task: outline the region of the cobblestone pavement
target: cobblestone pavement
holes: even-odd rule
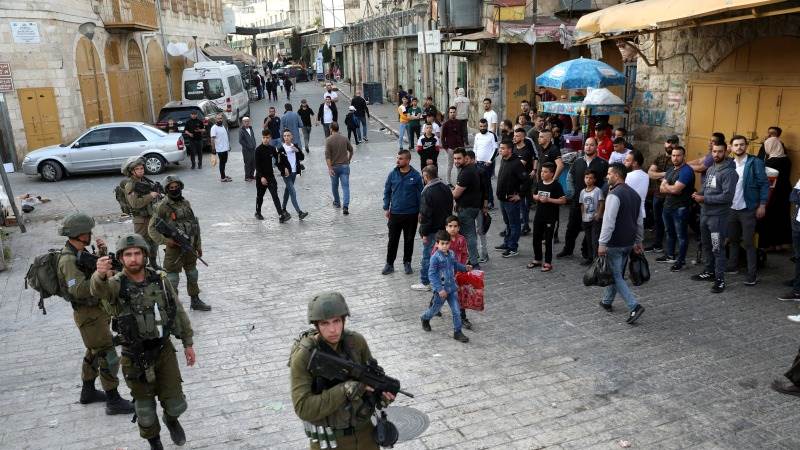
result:
[[[427,295],[408,290],[418,275],[379,275],[385,256],[386,230],[380,204],[384,177],[393,166],[395,142],[372,125],[369,143],[358,148],[352,166],[352,215],[344,216],[332,206],[321,146],[322,129],[315,128],[306,172],[298,181],[301,204],[311,215],[280,226],[268,200],[264,223],[253,219],[255,187],[242,181],[241,153],[233,152],[229,166],[234,183],[220,183],[208,162],[202,171],[190,171],[186,164],[168,169],[186,180],[185,195],[194,205],[203,230],[204,255],[211,267],[200,267],[201,297],[215,307],[211,313],[189,312],[196,334],[197,366],[188,369],[181,363],[189,407],[182,419],[188,437],[187,448],[299,449],[308,443],[290,403],[286,362],[292,339],[305,328],[307,298],[323,289],[337,289],[346,295],[353,315],[347,326],[364,333],[381,365],[417,398],[401,398],[397,404],[414,407],[429,415],[432,425],[417,439],[397,446],[406,449],[459,448],[618,448],[618,440],[629,440],[635,448],[800,448],[797,400],[774,393],[767,384],[789,366],[797,346],[797,326],[784,319],[796,306],[774,300],[789,272],[786,255],[772,256],[757,288],[744,288],[742,276],[731,276],[728,292],[710,296],[708,284],[689,282],[690,269],[675,274],[652,262],[653,281],[634,290],[648,310],[637,326],[626,325],[622,302],[611,315],[599,309],[600,288],[583,288],[577,260],[558,261],[548,275],[523,268],[531,254],[530,238],[522,238],[521,255],[512,259],[493,258],[485,267],[487,274],[487,310],[469,315],[476,327],[467,346],[452,339],[449,311],[434,321],[432,334],[420,330],[419,317],[428,301]],[[0,273],[0,449],[147,448],[128,418],[104,415],[103,405],[78,405],[82,345],[67,302],[50,299],[46,317],[37,312],[35,292],[22,289],[23,276],[33,256],[64,243],[56,234],[57,220],[72,209],[86,210],[100,220],[96,234],[111,240],[132,228],[129,221],[120,220],[112,192],[118,173],[83,177],[50,184],[15,173],[12,179],[16,194],[28,192],[53,198],[30,215],[29,233],[12,232],[12,270]],[[322,97],[319,87],[301,82],[294,103],[306,96],[314,107]],[[497,245],[500,217],[496,211],[490,244]],[[254,111],[254,123],[260,124],[265,110],[263,100]]]

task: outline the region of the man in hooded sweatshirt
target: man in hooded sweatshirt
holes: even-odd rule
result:
[[[732,205],[737,183],[739,178],[732,160],[726,158],[727,148],[725,142],[713,144],[712,150],[713,164],[706,172],[706,177],[700,192],[693,193],[692,198],[702,207],[700,220],[701,240],[705,265],[704,271],[691,277],[696,281],[714,281],[711,292],[720,293],[724,291],[725,287],[724,275],[726,266],[726,258],[724,246],[727,233],[729,218],[729,212]]]

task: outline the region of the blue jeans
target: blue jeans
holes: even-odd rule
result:
[[[282,177],[285,184],[282,207],[285,212],[288,203],[288,199],[291,198],[292,204],[297,212],[298,213],[302,212],[299,205],[297,198],[297,194],[294,185],[296,177],[296,173],[292,173],[287,177]]]
[[[655,238],[652,245],[659,248],[663,247],[664,234],[664,225],[663,210],[665,198],[653,196],[652,201],[653,218],[655,231]]]
[[[479,258],[477,237],[476,221],[479,214],[482,214],[481,210],[477,208],[461,208],[457,215],[459,219],[461,232],[464,236],[467,242],[469,259],[469,263],[473,265],[477,264]]]
[[[676,259],[678,263],[685,264],[685,260],[688,247],[688,241],[687,237],[688,229],[687,219],[689,207],[671,208],[663,208],[663,219],[666,230],[667,238],[667,244],[665,248],[665,255],[671,257],[675,257],[675,252],[676,240],[678,247],[678,254]]]
[[[420,280],[421,284],[426,285],[430,285],[429,274],[429,267],[431,256],[432,250],[436,242],[435,237],[436,233],[432,233],[427,236],[428,243],[426,245],[423,240],[423,244],[420,268]]]
[[[407,124],[405,123],[401,123],[399,124],[398,139],[398,144],[400,149],[403,149],[403,142],[407,132]],[[409,145],[410,149],[414,144],[410,142]]]
[[[501,201],[502,214],[504,222],[506,225],[506,232],[504,240],[504,246],[508,249],[514,251],[518,251],[518,243],[521,231],[520,214],[521,201],[514,202],[506,201]]]
[[[350,200],[349,178],[350,172],[349,165],[345,164],[333,166],[334,175],[330,176],[332,193],[333,194],[334,204],[340,205],[340,198],[338,190],[340,181],[342,186],[343,196],[343,207],[348,209]]]
[[[361,138],[366,140],[368,128],[368,121],[367,116],[355,116],[356,119],[360,122],[361,132]]]
[[[520,210],[521,214],[521,222],[524,227],[530,227],[530,200],[528,195],[524,195],[521,200]]]
[[[454,333],[460,332],[462,328],[462,324],[457,291],[453,290],[452,292],[447,292],[448,295],[446,300],[449,305],[451,310],[451,314],[453,318]],[[438,292],[433,292],[433,303],[421,317],[424,320],[429,321],[434,315],[440,311],[445,301],[445,300],[440,297]]]
[[[622,296],[629,310],[633,311],[639,303],[637,301],[623,277],[626,264],[632,247],[607,247],[607,259],[611,267],[614,280],[614,283],[606,287],[602,303],[611,306],[618,292]]]

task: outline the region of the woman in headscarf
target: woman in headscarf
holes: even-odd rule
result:
[[[757,229],[759,233],[759,247],[769,251],[782,249],[791,245],[792,240],[791,235],[790,208],[789,197],[792,187],[790,180],[791,163],[780,140],[774,136],[763,141],[766,154],[765,166],[778,171],[778,176],[768,202],[765,216],[759,223]]]

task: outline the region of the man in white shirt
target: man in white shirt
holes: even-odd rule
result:
[[[634,189],[641,199],[641,210],[640,214],[644,217],[645,211],[645,200],[648,192],[650,181],[648,174],[641,169],[644,162],[643,154],[637,150],[630,150],[625,157],[624,164],[629,171],[625,179],[625,183]]]
[[[338,102],[338,93],[332,89],[334,88],[333,87],[331,83],[327,83],[326,86],[326,90],[323,95],[323,100],[327,97],[329,96],[334,103]]]
[[[212,127],[210,131],[212,150],[212,155],[217,155],[219,162],[220,181],[225,182],[229,182],[233,180],[225,175],[225,166],[227,162],[230,146],[228,134],[228,130],[224,126],[224,119],[222,113],[216,115],[215,123]]]
[[[487,119],[481,119],[479,123],[479,132],[475,134],[473,145],[473,150],[476,156],[476,163],[478,170],[484,174],[489,181],[489,200],[489,208],[494,208],[494,197],[491,185],[491,180],[493,168],[492,163],[498,148],[498,143],[497,136],[492,132],[488,130],[488,123]]]
[[[488,130],[493,133],[497,134],[498,121],[498,117],[496,112],[492,110],[492,100],[486,97],[483,101],[483,105],[484,109],[483,118],[487,120],[488,124]]]

